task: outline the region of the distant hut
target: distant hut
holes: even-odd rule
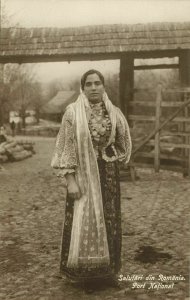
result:
[[[47,119],[58,122],[61,122],[62,117],[65,110],[67,106],[68,105],[73,102],[77,99],[77,93],[74,91],[59,91],[53,98],[42,107],[42,118]]]

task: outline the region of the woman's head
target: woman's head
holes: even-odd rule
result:
[[[90,102],[95,103],[99,102],[102,100],[102,96],[105,90],[104,87],[104,78],[102,74],[98,71],[96,70],[91,69],[93,70],[90,70],[85,73],[84,74],[81,79],[81,87],[84,93]]]
[[[103,85],[104,87],[104,77],[101,72],[98,71],[94,69],[90,69],[90,70],[84,73],[81,79],[81,87],[83,91],[84,89],[85,83],[88,76],[93,74],[97,74],[99,78]]]

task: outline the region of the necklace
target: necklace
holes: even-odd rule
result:
[[[89,127],[92,139],[95,145],[100,145],[98,146],[105,144],[110,134],[111,128],[111,124],[107,111],[103,102],[99,102],[101,103],[91,104],[90,103],[91,111],[91,117],[89,121]]]

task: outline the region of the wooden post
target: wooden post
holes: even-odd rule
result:
[[[0,83],[3,83],[4,81],[4,64],[1,64],[0,62]]]
[[[4,112],[2,108],[1,102],[1,98],[3,95],[3,91],[4,75],[4,64],[1,64],[0,62],[0,126],[2,126],[4,122]]]
[[[130,54],[123,54],[120,59],[120,103],[120,107],[126,118],[128,119],[129,111],[129,100],[130,102],[133,98],[134,77],[134,57]]]
[[[182,87],[190,87],[190,50],[186,50],[182,51],[179,57],[179,72],[180,82]],[[185,176],[190,175],[189,166],[189,155],[190,157],[189,151],[190,153],[189,149],[187,149],[182,150],[182,157],[184,158],[183,169],[183,175]],[[179,125],[181,126],[180,130],[186,132],[187,126],[184,122],[183,124]],[[188,108],[185,108],[184,111],[184,115],[185,117],[189,117],[188,114]],[[189,137],[184,137],[183,139],[183,143],[189,143]],[[185,94],[182,100],[186,101],[186,94]]]
[[[130,54],[125,54],[125,53],[121,55],[120,62],[120,72],[119,79],[120,79],[119,83],[120,103],[120,107],[123,113],[128,121],[130,127],[132,127],[132,123],[128,120],[129,112],[129,101],[132,101],[133,99],[134,78],[134,57]],[[130,171],[130,175],[131,177],[133,182],[135,182],[135,171],[134,166],[132,163],[132,157],[129,165]]]
[[[157,89],[156,100],[156,114],[155,119],[156,117],[155,126],[155,130],[157,130],[160,126],[161,109],[162,95],[162,89],[161,84],[159,84]],[[155,172],[159,172],[160,166],[160,131],[156,131],[158,132],[155,135],[155,145],[154,160],[154,164]]]
[[[179,60],[179,74],[181,86],[190,86],[190,50],[184,50],[180,53]]]
[[[190,149],[188,149],[188,153],[189,151],[188,156],[188,165],[187,174],[189,178],[190,176]],[[188,143],[190,146],[190,136],[188,136]]]
[[[185,158],[184,164],[184,168],[183,172],[184,176],[190,176],[190,149],[184,149],[184,155],[185,153],[184,160]],[[184,112],[184,116],[187,118],[189,118],[189,108],[187,107],[185,107]],[[184,143],[188,145],[190,144],[190,136],[185,136],[184,139]],[[188,130],[187,123],[184,122],[184,132],[187,132]],[[188,99],[188,95],[186,92],[184,96],[184,101],[187,101]]]

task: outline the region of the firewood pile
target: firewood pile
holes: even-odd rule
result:
[[[20,140],[15,140],[14,138],[8,137],[6,135],[5,141],[1,142],[0,143],[0,163],[19,161],[20,161],[27,158],[32,156],[35,152],[33,147],[34,143],[29,141]]]

